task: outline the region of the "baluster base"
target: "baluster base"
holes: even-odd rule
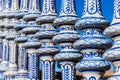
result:
[[[93,71],[85,71],[84,73],[83,71],[83,76],[84,80],[101,80],[102,78],[103,72]]]

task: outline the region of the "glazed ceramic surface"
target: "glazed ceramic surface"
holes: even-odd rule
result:
[[[120,63],[120,59],[119,61],[120,56],[119,49],[120,51],[119,45],[120,47],[120,40],[119,42],[120,38],[119,33],[120,35],[119,31],[120,27],[119,21],[120,23],[120,19],[119,15],[120,17],[119,10],[120,8],[118,7],[119,5],[120,0],[115,0],[114,3],[114,9],[113,20],[111,24],[108,28],[105,29],[104,34],[110,38],[112,38],[114,41],[113,46],[108,50],[107,50],[103,56],[104,58],[112,62],[115,67],[115,72],[112,77],[107,80],[119,80],[120,79],[120,75],[119,77],[120,73],[119,69],[120,65],[119,66]]]
[[[53,36],[57,35],[57,31],[54,25],[53,24],[53,20],[57,18],[57,16],[55,8],[55,0],[44,0],[43,2],[42,11],[40,17],[39,16],[36,20],[37,24],[39,24],[41,28],[40,27],[40,31],[35,34],[35,37],[39,39],[42,44],[40,48],[36,51],[39,53],[40,57],[41,64],[42,68],[42,80],[53,80],[55,77],[54,78],[55,74],[54,76],[55,72],[54,73],[55,69],[55,65],[54,67],[55,64],[54,57],[53,57],[58,51],[57,47],[53,44],[52,39]]]
[[[40,13],[39,8],[39,4],[40,4],[39,0],[29,0],[29,3],[28,14],[27,14],[22,18],[26,21],[35,21],[36,18],[39,17]],[[26,5],[26,7],[27,7],[27,6]]]
[[[60,48],[59,54],[56,54],[54,57],[54,59],[60,62],[59,64],[61,65],[62,71],[62,80],[67,80],[67,79],[71,80],[75,80],[75,69],[73,64],[74,64],[81,59],[82,55],[78,53],[80,52],[79,51],[74,49],[73,46],[73,42],[80,38],[80,36],[76,30],[75,31],[74,25],[75,23],[78,19],[74,6],[75,6],[74,4],[74,0],[62,0],[61,2],[62,4],[60,14],[58,18],[54,20],[54,25],[55,25],[59,26],[60,30],[58,34],[57,35],[53,37],[53,42],[57,44],[59,44]]]
[[[75,6],[75,0],[61,0],[61,7],[59,16],[57,16],[56,9],[56,0],[43,0],[42,5],[42,11],[40,11],[40,0],[0,0],[0,57],[0,80],[54,80],[56,75],[55,68],[55,63],[57,60],[59,67],[57,64],[57,70],[60,66],[60,70],[62,76],[62,80],[76,80],[76,70],[82,72],[84,80],[101,80],[103,75],[105,71],[110,69],[111,64],[107,60],[112,62],[116,68],[115,72],[112,77],[107,80],[120,80],[120,70],[119,47],[120,43],[119,18],[120,18],[119,9],[120,0],[114,0],[114,6],[115,4],[114,11],[113,20],[109,28],[109,23],[103,16],[101,10],[101,5],[100,0],[84,0],[84,6],[83,13],[81,19],[79,19],[76,13]],[[114,40],[113,46],[111,47],[112,41],[109,39],[104,36],[106,36]],[[77,29],[78,30],[82,31],[82,36],[78,33]],[[109,47],[110,49],[105,52]],[[103,30],[105,35],[103,35]],[[41,75],[38,73],[41,72]]]
[[[82,37],[77,41],[74,43],[74,47],[80,50],[80,51],[83,55],[83,59],[78,63],[76,65],[76,69],[80,71],[81,72],[83,72],[84,80],[101,80],[102,75],[100,74],[102,73],[110,68],[110,64],[106,60],[102,58],[102,56],[106,49],[108,49],[111,45],[112,44],[111,41],[104,36],[102,34],[103,30],[107,27],[109,26],[109,22],[107,20],[106,21],[102,15],[101,11],[101,7],[100,7],[101,5],[100,0],[84,0],[84,9],[82,17],[77,23],[76,21],[75,27],[76,25],[76,29],[80,30],[84,33],[82,33]],[[92,74],[89,74],[90,73]]]

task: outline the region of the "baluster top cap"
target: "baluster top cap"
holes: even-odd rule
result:
[[[57,26],[64,25],[68,25],[66,24],[71,25],[69,24],[74,25],[77,20],[79,20],[78,15],[77,17],[76,13],[74,5],[75,7],[74,3],[75,5],[75,0],[60,0],[62,1],[61,4],[61,9],[60,14],[58,18],[54,20],[54,24]]]

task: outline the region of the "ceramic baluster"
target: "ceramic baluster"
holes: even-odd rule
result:
[[[9,36],[6,36],[6,38],[9,42],[8,41],[9,53],[9,62],[8,69],[7,69],[5,73],[4,71],[5,80],[11,80],[12,79],[13,80],[14,79],[17,72],[17,56],[16,58],[17,54],[17,45],[15,41],[14,40],[15,36],[16,38],[16,31],[15,33],[13,29],[12,32],[9,32],[13,34],[8,35],[10,34],[7,35]]]
[[[15,80],[20,80],[18,79],[23,80],[28,80],[29,79],[29,75],[27,65],[28,67],[27,63],[28,65],[28,61],[27,58],[28,60],[27,56],[28,58],[26,50],[23,46],[24,42],[28,41],[27,40],[27,38],[22,32],[21,34],[21,30],[27,26],[27,22],[26,22],[22,19],[24,15],[26,15],[28,12],[28,0],[20,0],[20,8],[16,15],[14,16],[19,19],[19,20],[14,27],[15,30],[19,33],[17,37],[16,36],[15,41],[16,41],[18,45],[18,49],[17,47],[19,57],[18,58],[18,71],[15,77]]]
[[[3,74],[7,69],[8,68],[9,60],[9,43],[7,39],[5,38],[8,34],[8,30],[4,27],[8,24],[7,23],[8,18],[6,18],[7,12],[9,12],[9,10],[11,6],[11,0],[4,0],[3,3],[3,9],[1,15],[0,13],[1,19],[4,19],[2,20],[3,24],[3,25],[0,26],[4,29],[2,29],[2,34],[0,36],[3,40],[2,39],[3,44],[3,48],[2,57],[2,61],[0,65],[1,65],[1,78],[0,79],[3,80],[5,79],[5,76]]]
[[[84,0],[84,8],[82,18],[75,24],[76,28],[77,29],[83,31],[82,36],[79,40],[74,43],[74,46],[77,50],[78,48],[83,55],[83,58],[80,62],[76,64],[76,69],[84,74],[83,75],[84,80],[101,80],[103,73],[110,68],[110,66],[109,62],[102,58],[102,56],[106,49],[108,49],[111,45],[112,44],[111,40],[106,38],[106,37],[102,35],[102,33],[105,28],[109,26],[109,22],[106,20],[105,19],[102,15],[101,10],[101,5],[100,0]]]
[[[27,38],[22,32],[21,34],[21,30],[27,26],[27,21],[26,23],[23,19],[23,15],[24,17],[28,12],[28,0],[20,0],[20,8],[18,12],[15,16],[15,17],[19,19],[19,23],[18,21],[17,23],[14,27],[15,30],[19,33],[17,37],[16,36],[15,40],[18,44],[18,48],[17,49],[19,54],[18,63],[18,72],[15,77],[15,80],[19,80],[17,79],[24,80],[28,80],[29,78],[28,70],[27,65],[28,67],[27,63],[28,65],[28,59],[27,61],[28,57],[27,59],[28,56],[27,55],[26,48],[23,47],[24,42],[28,41],[27,40]]]
[[[2,62],[0,64],[0,79],[2,80],[6,79],[5,78],[3,74],[7,69],[8,67],[9,61],[8,63],[9,59],[8,49],[9,50],[8,44],[8,40],[5,39],[5,37],[8,33],[8,32],[5,28],[4,30],[3,28],[2,33],[0,37],[2,38],[2,45],[3,43],[2,50]]]
[[[61,8],[60,14],[58,18],[54,20],[54,25],[59,26],[60,30],[58,34],[57,35],[53,37],[53,42],[57,44],[59,44],[60,48],[60,51],[58,55],[57,53],[54,57],[55,60],[59,61],[59,63],[62,69],[62,80],[76,80],[76,73],[75,66],[76,62],[80,60],[82,57],[81,53],[80,55],[79,52],[79,51],[74,49],[73,46],[73,42],[80,38],[80,35],[76,31],[74,27],[75,22],[78,20],[78,17],[76,13],[74,5],[75,1],[76,0],[61,0],[62,5]]]
[[[17,47],[19,57],[18,58],[18,71],[15,77],[15,80],[19,80],[17,79],[24,80],[28,80],[29,79],[28,76],[27,63],[27,54],[26,50],[23,46],[24,42],[28,41],[27,40],[27,38],[22,32],[21,34],[21,30],[27,26],[27,23],[22,19],[20,19],[18,23],[14,26],[14,29],[19,33],[15,39],[15,43],[16,41],[18,45],[18,49]]]
[[[9,42],[9,64],[8,68],[4,74],[6,80],[9,80],[14,79],[17,72],[17,59],[16,55],[18,54],[17,51],[17,44],[14,40],[14,39],[17,35],[17,33],[14,29],[13,27],[15,26],[18,21],[16,17],[15,16],[19,9],[18,0],[11,0],[11,7],[9,11],[7,12],[6,17],[8,18],[7,25],[6,23],[5,28],[7,28],[9,32],[9,33],[6,37],[6,38]]]
[[[120,27],[120,23],[119,25],[120,19],[120,13],[119,15],[120,10],[118,9],[120,9],[119,4],[120,6],[120,0],[114,0],[114,10],[113,19],[111,25],[107,28],[105,29],[104,33],[107,37],[111,38],[114,42],[112,47],[106,51],[104,55],[103,54],[103,58],[104,58],[112,62],[115,67],[115,74],[114,72],[113,76],[106,80],[119,80],[120,78],[120,59],[118,58],[120,58],[119,54],[120,54],[119,52],[120,48],[119,49],[120,43],[120,35],[119,37],[120,31],[119,33],[120,29],[119,31]]]
[[[41,43],[40,44],[39,40],[35,39],[32,34],[30,35],[29,33],[28,37],[29,35],[29,40],[28,38],[27,42],[24,43],[23,46],[24,47],[28,50],[26,50],[28,54],[28,65],[29,79],[27,80],[39,80],[38,75],[39,77],[38,72],[38,67],[39,69],[38,64],[39,66],[38,61],[38,53],[36,51],[37,48],[40,47]]]
[[[27,61],[28,58],[26,50],[27,49],[23,47],[24,42],[28,41],[27,40],[27,38],[22,32],[21,34],[21,30],[27,26],[27,22],[26,22],[22,19],[24,15],[26,15],[28,12],[28,6],[27,8],[28,4],[28,0],[21,0],[20,3],[20,9],[16,15],[16,16],[19,20],[19,22],[17,22],[17,23],[14,27],[15,30],[19,33],[17,37],[16,36],[15,40],[18,44],[18,48],[17,48],[19,56],[18,61],[18,71],[15,77],[15,80],[20,80],[18,79],[23,80],[28,80],[29,79],[29,75],[27,65],[28,67],[27,63],[28,65],[28,59]]]
[[[37,58],[38,53],[36,52],[35,51],[36,47],[40,46],[38,47],[40,47],[41,43],[40,45],[39,41],[34,38],[34,34],[38,31],[39,31],[40,27],[39,29],[39,25],[36,24],[35,21],[32,21],[28,22],[27,26],[23,28],[21,32],[25,34],[26,36],[27,34],[28,40],[27,42],[22,45],[26,47],[25,48],[28,53],[27,52],[28,58],[30,61],[28,61],[28,66],[29,80],[38,80],[38,76],[40,76],[34,72],[37,72],[38,74],[38,66],[39,68],[38,64],[40,63],[36,63],[38,62]],[[35,55],[37,55],[33,57],[33,59],[31,55]],[[34,52],[31,52],[32,49]],[[35,62],[36,60],[37,62]]]
[[[42,68],[42,79],[40,80],[54,80],[55,66],[54,56],[58,51],[58,50],[54,44],[52,42],[52,37],[56,35],[57,33],[57,31],[53,25],[53,20],[57,18],[57,16],[55,6],[55,0],[44,0],[43,2],[41,16],[36,19],[37,25],[38,23],[41,27],[39,32],[37,34],[36,32],[36,36],[35,34],[36,38],[38,38],[42,44],[40,48],[37,51],[40,55],[41,64]]]
[[[35,40],[34,42],[35,37],[34,39],[34,34],[40,30],[40,26],[36,24],[35,19],[36,21],[37,16],[38,18],[40,14],[39,7],[40,7],[39,4],[39,0],[29,0],[29,4],[28,13],[27,14],[23,16],[23,20],[24,20],[28,23],[26,27],[22,29],[22,33],[23,33],[28,36],[28,40],[32,40],[31,41],[31,43],[34,43],[30,45],[30,43],[29,46],[30,47],[31,45],[35,45],[30,48],[29,49],[27,46],[28,58],[30,61],[28,62],[29,66],[28,64],[29,79],[31,80],[35,80],[33,79],[37,80],[39,75],[37,74],[38,72],[38,66],[36,65],[40,64],[36,62],[39,61],[37,59],[38,55],[36,51],[35,53],[36,46],[35,48],[35,46],[39,45],[40,47],[40,44],[34,44]],[[33,50],[34,52],[31,52],[32,49],[35,49]],[[28,41],[25,43],[29,42],[28,43],[30,42]],[[35,42],[38,43],[40,42]],[[32,57],[33,55],[33,59]]]

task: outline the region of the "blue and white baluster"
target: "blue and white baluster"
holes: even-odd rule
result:
[[[42,66],[42,80],[54,80],[55,76],[54,78],[55,70],[55,62],[53,56],[47,55],[49,56],[43,56],[40,58],[41,60],[42,65],[41,63]]]
[[[38,64],[39,62],[38,58],[38,54],[37,54],[35,49],[33,49],[33,52],[31,51],[32,49],[28,50],[27,48],[28,56],[28,64],[29,62],[28,66],[29,76],[29,80],[39,80],[39,76],[38,78],[39,74],[38,76],[39,69],[38,65],[39,66]],[[29,53],[29,51],[30,51],[30,52]]]
[[[2,74],[0,79],[2,80],[6,79],[5,78],[3,74],[7,69],[8,68],[9,60],[9,45],[7,44],[9,44],[7,39],[4,38],[8,35],[8,30],[5,28],[2,29],[3,33],[2,32],[1,36],[3,39],[3,52],[2,57],[1,68],[1,72]],[[4,28],[7,24],[8,18],[6,18],[7,12],[9,12],[9,10],[11,6],[11,0],[4,0],[3,3],[4,4],[3,7],[4,5],[3,10],[1,15],[0,13],[0,15],[3,19],[3,26]]]
[[[10,54],[9,59],[9,66],[7,70],[4,74],[4,75],[6,78],[8,80],[14,79],[17,72],[17,59],[16,55],[18,54],[17,51],[17,44],[14,40],[14,39],[17,35],[17,33],[14,29],[14,27],[18,21],[15,16],[19,9],[19,7],[18,2],[19,4],[18,0],[12,0],[11,4],[11,8],[9,12],[7,13],[10,13],[5,16],[9,18],[8,24],[5,26],[9,31],[9,33],[6,37],[6,38],[9,42],[9,56]]]
[[[28,12],[28,0],[20,0],[20,8],[18,12],[17,13],[16,15],[15,13],[15,17],[19,19],[18,23],[14,26],[14,29],[18,31],[18,33],[22,34],[21,33],[20,30],[21,30],[25,27],[27,26],[27,21],[26,23],[23,19],[23,15],[24,17]]]
[[[28,41],[23,44],[23,48],[24,47],[28,50],[26,50],[28,54],[28,66],[29,76],[29,80],[39,80],[38,77],[38,67],[39,69],[38,64],[39,66],[38,59],[38,53],[36,51],[37,48],[40,47],[41,43],[40,44],[39,40],[36,39],[32,36],[34,35],[29,35],[29,37]]]
[[[74,49],[73,46],[74,41],[75,41],[80,38],[80,35],[76,31],[74,27],[75,22],[78,20],[78,17],[75,10],[74,5],[75,7],[74,2],[74,0],[62,0],[62,4],[60,14],[58,18],[54,20],[54,23],[55,25],[60,27],[60,32],[58,33],[59,34],[53,37],[53,42],[57,44],[59,44],[60,48],[60,50],[59,54],[55,55],[54,58],[55,60],[59,61],[59,63],[62,69],[62,80],[67,80],[67,79],[71,80],[75,80],[76,78],[76,73],[75,66],[76,62],[80,60],[82,57],[81,53],[80,55],[79,52],[79,51]]]
[[[27,26],[27,21],[26,23],[23,19],[23,16],[27,14],[28,12],[28,0],[20,0],[20,8],[18,12],[15,16],[19,19],[19,21],[14,27],[15,31],[16,29],[19,34],[15,39],[16,43],[17,41],[18,47],[19,48],[17,48],[19,56],[18,61],[18,71],[15,77],[15,80],[20,80],[18,79],[23,80],[28,80],[29,78],[28,70],[27,65],[28,63],[27,58],[28,60],[27,56],[28,57],[27,55],[26,48],[23,47],[24,42],[28,41],[27,40],[27,38],[22,32],[21,34],[21,30]]]
[[[29,23],[27,25],[26,27],[22,29],[22,32],[25,33],[26,36],[27,34],[28,40],[26,43],[27,43],[31,42],[30,45],[29,43],[27,47],[29,53],[28,54],[28,55],[33,54],[38,55],[37,54],[34,50],[34,52],[35,53],[33,53],[29,50],[33,50],[30,48],[33,48],[35,50],[37,48],[35,46],[39,45],[40,47],[40,44],[34,44],[35,42],[34,39],[36,38],[33,37],[35,33],[39,31],[41,29],[39,27],[41,26],[37,25],[35,21],[38,16],[39,18],[40,13],[39,8],[39,0],[30,0],[29,3],[28,15],[27,13],[23,18],[23,20],[24,20]],[[36,79],[37,80],[38,78],[38,74],[33,74],[36,72],[38,72],[38,66],[36,66],[40,63],[33,62],[34,60],[36,61],[38,60],[35,60],[37,58],[33,58],[32,60],[31,59],[32,56],[28,56],[31,57],[29,58],[31,61],[30,60],[28,64],[30,64],[28,66],[29,70],[28,68],[29,75],[29,79],[31,80],[32,79]],[[36,43],[38,43],[37,41]],[[32,44],[31,44],[32,43],[34,43]]]
[[[9,65],[7,70],[6,71],[5,73],[4,71],[4,75],[6,80],[10,80],[14,79],[17,72],[17,45],[15,41],[14,40],[15,36],[16,38],[16,32],[13,31],[9,33],[13,33],[10,35],[8,34],[6,37],[6,38],[9,42],[8,41],[9,45],[8,44],[9,48]]]
[[[43,39],[46,37],[42,38],[44,37],[39,37],[41,38],[40,41],[42,43],[41,47],[36,51],[39,53],[41,62],[40,66],[42,66],[42,80],[54,80],[55,66],[55,65],[54,56],[53,58],[54,54],[55,54],[59,51],[58,50],[53,44],[51,41],[51,39]]]
[[[41,16],[40,15],[39,6],[40,8],[39,4],[39,0],[30,0],[29,2],[29,6],[28,13],[27,14],[23,16],[23,21],[24,19],[27,23],[28,22],[27,28],[26,26],[23,30],[22,28],[22,32],[26,34],[26,35],[33,34],[34,34],[39,31],[40,27],[39,29],[39,25],[37,25],[35,21],[37,17]]]
[[[3,49],[2,53],[3,51],[2,56],[2,61],[0,65],[1,66],[0,70],[1,74],[0,79],[2,80],[6,79],[5,78],[3,74],[7,69],[9,64],[9,47],[8,43],[9,45],[8,40],[5,39],[5,37],[8,33],[9,32],[5,29],[4,29],[2,34],[1,34],[3,41],[2,39],[3,45]]]
[[[27,66],[28,62],[27,60],[28,58],[26,50],[27,49],[23,47],[24,42],[28,41],[27,40],[27,38],[22,32],[21,34],[21,30],[27,26],[27,21],[26,23],[23,19],[23,16],[27,14],[28,12],[28,0],[21,0],[20,3],[20,9],[18,13],[17,12],[16,16],[19,20],[19,21],[14,27],[15,31],[16,29],[19,34],[15,39],[16,43],[17,41],[18,47],[19,48],[17,48],[19,56],[18,61],[18,71],[15,77],[15,80],[20,80],[18,79],[23,80],[28,80],[29,79],[29,75]]]
[[[16,75],[14,80],[20,80],[18,79],[23,80],[28,80],[28,76],[27,63],[27,54],[26,50],[23,46],[24,42],[28,41],[27,40],[27,37],[23,34],[22,33],[20,34],[15,38],[15,42],[17,42],[18,46],[18,50],[17,48],[19,56],[18,61],[18,71]]]
[[[37,32],[38,30],[39,32],[40,27],[39,29],[39,25],[37,25],[35,21],[37,17],[41,16],[40,15],[39,6],[40,8],[39,4],[39,0],[30,0],[29,2],[29,6],[28,13],[27,14],[23,16],[23,21],[24,19],[27,23],[28,21],[28,23],[27,27],[22,30],[22,32],[26,34],[26,35],[30,33],[31,34],[33,34]]]
[[[59,24],[74,24],[77,20],[79,20],[77,15],[76,15],[76,12],[75,9],[74,9],[75,7],[74,6],[75,5],[75,0],[61,0],[61,11],[60,12],[59,18],[54,21],[54,24],[59,25]],[[66,23],[67,21],[71,21],[70,23]],[[60,20],[62,21],[62,23],[59,23]],[[64,21],[64,20],[67,20],[67,21]],[[63,16],[64,18],[62,18]],[[73,21],[73,22],[72,21]]]
[[[24,42],[28,41],[27,40],[27,38],[22,32],[21,34],[21,30],[27,26],[27,21],[26,23],[23,19],[23,16],[27,14],[28,12],[28,0],[20,0],[20,8],[18,12],[15,16],[15,17],[19,19],[19,21],[14,27],[15,30],[19,33],[17,37],[15,39],[16,43],[17,41],[18,47],[19,48],[17,48],[19,56],[18,61],[18,71],[15,77],[15,80],[20,80],[18,79],[23,80],[28,80],[29,78],[27,66],[27,58],[28,60],[27,55],[26,49],[23,47]]]
[[[11,0],[12,2],[11,3],[11,7],[9,13],[8,12],[7,16],[9,19],[8,23],[10,24],[5,27],[9,28],[12,28],[12,30],[17,23],[18,23],[18,19],[16,15],[18,14],[19,10],[19,0]],[[8,16],[8,14],[9,14],[9,15]]]
[[[31,24],[27,23],[30,24],[26,26],[28,27],[23,28],[21,32],[25,33],[27,35],[28,39],[28,41],[23,44],[23,48],[24,46],[26,50],[29,57],[27,57],[31,60],[28,62],[28,70],[29,76],[29,80],[37,80],[38,78],[38,74],[34,74],[35,72],[38,73],[38,66],[39,68],[38,64],[40,63],[36,63],[39,62],[37,60],[37,57],[38,53],[36,52],[36,48],[40,47],[41,43],[40,45],[39,41],[34,38],[34,34],[38,31],[39,31],[39,26],[33,23],[34,24]],[[31,54],[36,55],[36,57],[32,58]],[[35,62],[33,61],[37,61],[38,62]],[[35,52],[30,52],[33,51]]]
[[[97,16],[99,18],[100,17],[101,18],[105,18],[102,16],[101,7],[100,3],[101,5],[100,0],[91,0],[87,1],[89,0],[84,0],[84,8],[82,18],[84,18],[88,16],[89,18],[89,16],[92,17]]]
[[[28,58],[26,50],[27,49],[23,47],[24,42],[28,41],[27,40],[27,38],[22,32],[21,34],[21,30],[27,26],[27,21],[26,23],[23,19],[23,15],[24,17],[28,12],[28,0],[20,0],[20,8],[18,12],[15,16],[15,17],[19,19],[19,21],[14,27],[15,30],[19,33],[17,37],[15,39],[16,43],[17,41],[18,46],[17,50],[18,50],[19,57],[18,58],[18,71],[15,77],[15,80],[20,80],[18,79],[23,80],[28,80],[29,79],[29,75],[27,66],[28,62],[27,60]]]
[[[114,10],[113,19],[111,25],[107,28],[105,29],[104,33],[107,37],[111,38],[114,42],[112,47],[106,51],[104,55],[103,54],[103,58],[104,58],[112,62],[115,67],[115,72],[112,77],[111,77],[108,79],[106,80],[119,80],[120,78],[120,52],[119,54],[120,50],[120,35],[119,37],[120,33],[120,9],[119,4],[120,6],[120,0],[114,0]]]
[[[40,17],[39,16],[36,20],[37,24],[39,24],[39,25],[43,23],[48,23],[48,22],[52,23],[54,19],[58,18],[57,17],[55,5],[55,0],[43,0],[42,11]]]
[[[56,10],[55,5],[55,0],[44,0],[42,4],[43,4],[42,8],[42,12],[40,16],[40,18],[39,16],[36,20],[37,24],[39,24],[41,27],[39,32],[35,34],[37,35],[35,35],[38,39],[39,37],[39,39],[42,44],[41,46],[37,51],[40,55],[40,59],[41,63],[40,66],[42,66],[42,76],[41,80],[54,80],[55,66],[54,56],[58,51],[58,50],[54,44],[52,42],[52,37],[56,35],[57,33],[57,31],[53,25],[53,20],[57,18]]]
[[[78,64],[77,62],[76,69],[84,74],[83,75],[84,80],[101,80],[104,72],[110,68],[110,66],[109,62],[102,58],[102,56],[106,49],[108,49],[111,45],[112,44],[111,40],[102,35],[103,30],[107,27],[109,26],[109,22],[107,20],[106,21],[102,15],[101,10],[100,4],[101,6],[100,0],[84,0],[84,11],[81,19],[75,24],[76,28],[77,29],[82,31],[83,32],[82,36],[79,40],[74,43],[74,46],[75,48],[81,50],[79,51],[83,54],[83,58]]]

